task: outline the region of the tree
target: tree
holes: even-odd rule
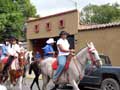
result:
[[[120,5],[116,3],[112,5],[108,4],[102,5],[100,6],[96,5],[92,5],[90,4],[82,9],[81,14],[81,15],[80,19],[82,23],[99,24],[108,23],[120,21]]]
[[[0,41],[2,41],[4,37],[9,37],[10,35],[14,35],[14,36],[19,37],[24,34],[22,32],[23,26],[26,20],[30,17],[35,17],[36,13],[36,9],[35,8],[30,2],[30,0],[0,0]]]

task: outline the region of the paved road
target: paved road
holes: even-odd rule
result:
[[[32,79],[28,79],[25,81],[27,82],[23,84],[23,90],[30,90],[30,87],[29,89],[31,82],[32,84]],[[8,90],[19,90],[18,86],[16,85],[15,87],[11,89],[7,86],[8,88]],[[47,90],[51,90],[49,89],[53,87],[53,86],[52,82],[51,84],[50,82],[47,88]],[[39,80],[39,83],[41,84],[39,84],[41,88],[41,90],[42,90],[42,80]],[[38,90],[37,86],[36,88],[36,83],[33,87],[33,90]],[[60,90],[73,90],[70,88],[66,88],[64,89],[57,89]],[[83,89],[86,90],[96,90],[94,89]]]

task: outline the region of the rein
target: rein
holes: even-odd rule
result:
[[[90,75],[93,70],[93,68],[92,68],[95,63],[95,60],[91,53],[90,47],[89,49],[88,47],[88,52],[92,62],[92,65],[91,65],[89,70],[87,74],[88,75]],[[94,51],[96,49],[91,50]]]
[[[96,61],[91,53],[91,51],[94,51],[96,49],[90,50],[90,48],[88,48],[88,52],[91,60],[92,61],[92,65],[95,64],[95,60]]]
[[[83,75],[82,77],[81,72],[76,61],[77,60],[78,60],[77,56],[74,56],[73,59],[75,60],[73,60],[76,67],[79,74],[80,81],[81,79],[82,81]],[[83,65],[81,62],[79,63],[82,65]]]
[[[90,70],[87,75],[91,75],[90,74],[93,70],[93,68],[91,67],[94,65],[95,61],[94,57],[92,56],[90,48],[88,48],[88,52],[91,60],[92,60],[92,66],[91,65]],[[81,72],[76,61],[77,59],[78,61],[78,57],[76,56],[72,57],[74,58],[74,62],[78,72],[79,72],[80,76],[79,77],[81,81],[83,77],[82,78]],[[83,67],[83,65],[79,60],[79,62]],[[96,49],[91,50],[94,51]]]

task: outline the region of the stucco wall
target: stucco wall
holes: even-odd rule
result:
[[[87,42],[91,42],[92,41],[97,49],[99,53],[102,53],[109,56],[111,60],[113,65],[118,66],[120,66],[120,27],[113,27],[109,28],[105,28],[107,29],[103,28],[105,29],[93,30],[83,31],[79,31],[79,33],[75,35],[76,41],[77,39],[76,46],[76,50],[77,52],[81,49],[79,48],[85,47]]]
[[[42,38],[51,37],[58,36],[60,31],[63,30],[64,30],[70,33],[71,34],[73,34],[77,32],[79,24],[79,14],[77,10],[72,10],[74,11],[63,14],[60,14],[44,18],[38,19],[40,20],[29,21],[27,24],[27,39],[31,39]],[[59,29],[59,22],[60,20],[64,20],[65,26],[65,28],[63,29]],[[51,31],[48,32],[46,29],[46,23],[48,22],[50,23],[52,28]],[[35,26],[36,25],[39,24],[39,33],[36,33],[34,32]]]

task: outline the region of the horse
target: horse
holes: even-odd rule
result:
[[[38,88],[38,90],[40,90],[39,81],[39,77],[41,73],[40,66],[40,61],[35,61],[30,64],[29,74],[33,73],[31,72],[33,71],[35,75],[35,79],[34,77],[32,84],[30,85],[30,89],[32,90],[32,88],[35,82],[36,82],[36,84]]]
[[[11,85],[11,89],[12,87],[12,86],[17,84],[17,81],[19,85],[19,89],[22,90],[23,77],[24,73],[24,67],[26,63],[25,60],[25,54],[22,52],[18,54],[18,58],[15,59],[12,63],[9,70],[10,79]]]
[[[5,58],[1,60],[0,61],[0,84],[4,82],[8,79],[8,75],[4,75],[4,78],[2,73],[3,71],[3,69],[6,63],[7,63],[8,57],[7,55]],[[0,46],[0,59],[1,59],[2,51],[2,46]]]
[[[33,61],[34,57],[33,55],[33,51],[28,51],[28,49],[25,53],[25,59],[27,63],[24,68],[25,73],[24,74],[24,78],[25,78],[30,66]]]
[[[5,57],[1,62],[0,60],[0,84],[5,82],[8,78],[8,73],[6,73],[3,77],[3,69],[6,63],[7,63],[8,57],[9,56]]]
[[[26,51],[25,56],[26,61],[27,59],[29,66],[33,61],[33,57],[34,59],[33,52],[34,51]]]
[[[57,81],[58,82],[52,82],[55,84],[55,88],[54,86],[51,90],[56,90],[58,87],[58,85],[62,84],[66,85],[64,84],[71,84],[74,90],[80,90],[78,86],[78,85],[80,81],[84,76],[85,68],[88,60],[91,60],[95,66],[98,66],[96,67],[100,66],[99,60],[100,62],[100,56],[99,58],[98,52],[94,46],[95,45],[91,42],[92,43],[88,43],[87,45],[88,46],[80,50],[81,51],[76,54],[78,55],[73,56],[70,61],[69,66],[67,70],[64,69],[61,75]],[[55,70],[53,70],[52,65],[56,60],[57,59],[51,59],[47,60],[43,60],[41,63],[41,71],[43,78],[43,85],[42,90],[47,90],[47,86],[50,80],[51,79],[52,79],[55,72]]]

